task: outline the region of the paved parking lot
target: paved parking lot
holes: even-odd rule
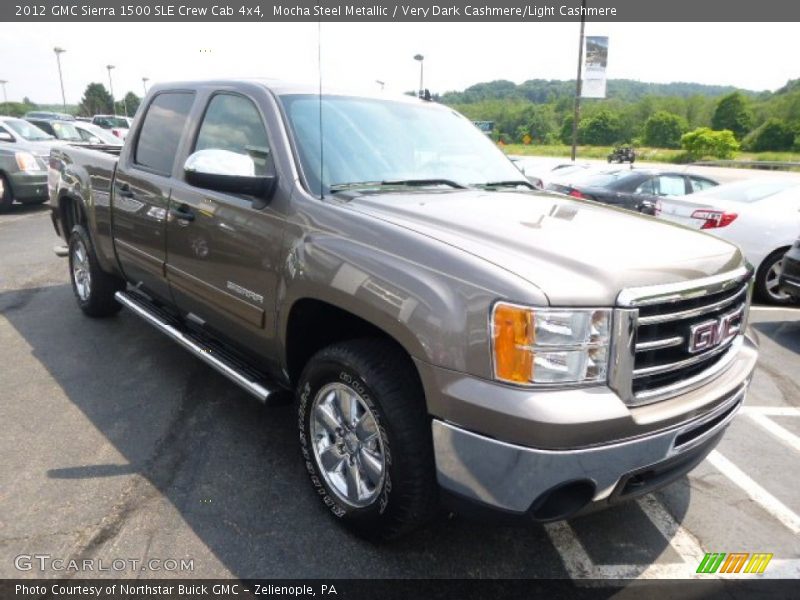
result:
[[[775,555],[762,577],[800,577],[800,309],[754,308],[750,321],[761,342],[761,358],[746,405],[715,452],[687,478],[643,500],[565,523],[527,528],[495,526],[445,516],[425,530],[390,546],[374,546],[338,529],[310,489],[299,460],[291,406],[266,408],[129,313],[107,320],[88,320],[76,309],[68,282],[66,260],[55,257],[50,249],[58,242],[44,208],[18,207],[0,218],[0,394],[0,577],[72,575],[54,569],[18,571],[14,557],[26,555],[103,560],[107,567],[114,559],[192,559],[194,570],[169,573],[186,577],[600,577],[691,577],[705,552],[769,552]],[[164,576],[164,571],[97,571],[93,575]]]

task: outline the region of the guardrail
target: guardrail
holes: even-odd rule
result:
[[[714,160],[710,161],[699,161],[691,163],[692,165],[703,166],[731,167],[740,168],[750,168],[770,170],[781,170],[800,169],[800,162],[770,161],[742,160]]]

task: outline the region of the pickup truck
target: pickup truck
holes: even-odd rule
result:
[[[366,537],[386,539],[404,534],[435,516],[441,508],[541,522],[563,519],[648,493],[686,474],[711,451],[742,404],[758,354],[746,330],[752,270],[735,246],[705,234],[606,206],[537,191],[491,141],[457,111],[424,99],[358,96],[269,80],[225,80],[155,85],[144,100],[119,156],[81,147],[58,147],[51,152],[49,181],[53,223],[65,242],[77,305],[90,317],[107,317],[125,307],[264,402],[293,396],[300,455],[314,491],[337,519]]]

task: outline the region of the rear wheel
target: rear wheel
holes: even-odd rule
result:
[[[310,360],[301,377],[298,388],[298,419],[302,455],[313,486],[323,502],[344,524],[364,537],[379,539],[395,538],[426,522],[436,511],[438,500],[430,425],[422,390],[416,371],[408,356],[392,343],[380,340],[365,339],[336,344],[320,351]]]
[[[779,278],[782,266],[783,257],[789,248],[784,248],[776,251],[769,255],[764,261],[758,270],[755,282],[755,290],[760,300],[773,304],[782,305],[793,303],[794,299],[788,294],[779,290]]]
[[[94,317],[103,317],[112,315],[118,312],[122,306],[114,299],[115,292],[125,289],[125,282],[120,278],[105,272],[99,266],[90,238],[84,226],[79,224],[73,227],[69,241],[69,263],[72,286],[78,305],[85,314]]]
[[[0,213],[8,212],[13,202],[12,191],[6,175],[0,174]]]

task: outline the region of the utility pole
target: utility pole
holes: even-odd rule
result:
[[[6,80],[0,80],[0,85],[2,85],[3,89],[3,93],[4,103],[7,103],[6,84],[9,82]]]
[[[62,70],[60,60],[60,55],[67,51],[60,47],[55,47],[54,49],[55,55],[56,53],[58,67],[60,84],[62,96],[62,103],[64,112],[66,113],[66,104],[64,88]]]
[[[581,5],[582,8],[581,13],[578,62],[577,70],[576,89],[573,120],[571,158],[573,162],[576,160],[576,152],[578,133],[578,125],[580,114],[580,101],[582,90],[582,70],[584,43],[585,17],[586,0],[582,0]]]
[[[106,67],[108,71],[109,82],[111,99],[111,114],[114,115],[116,114],[114,96],[112,79],[111,72],[116,66],[108,64]]]
[[[422,97],[424,88],[423,81],[423,66],[424,56],[420,54],[414,55],[414,60],[417,60],[420,64],[420,74],[419,93],[419,97]]]
[[[147,83],[149,80],[149,78],[147,77],[142,77],[143,86],[145,97],[147,94]]]

